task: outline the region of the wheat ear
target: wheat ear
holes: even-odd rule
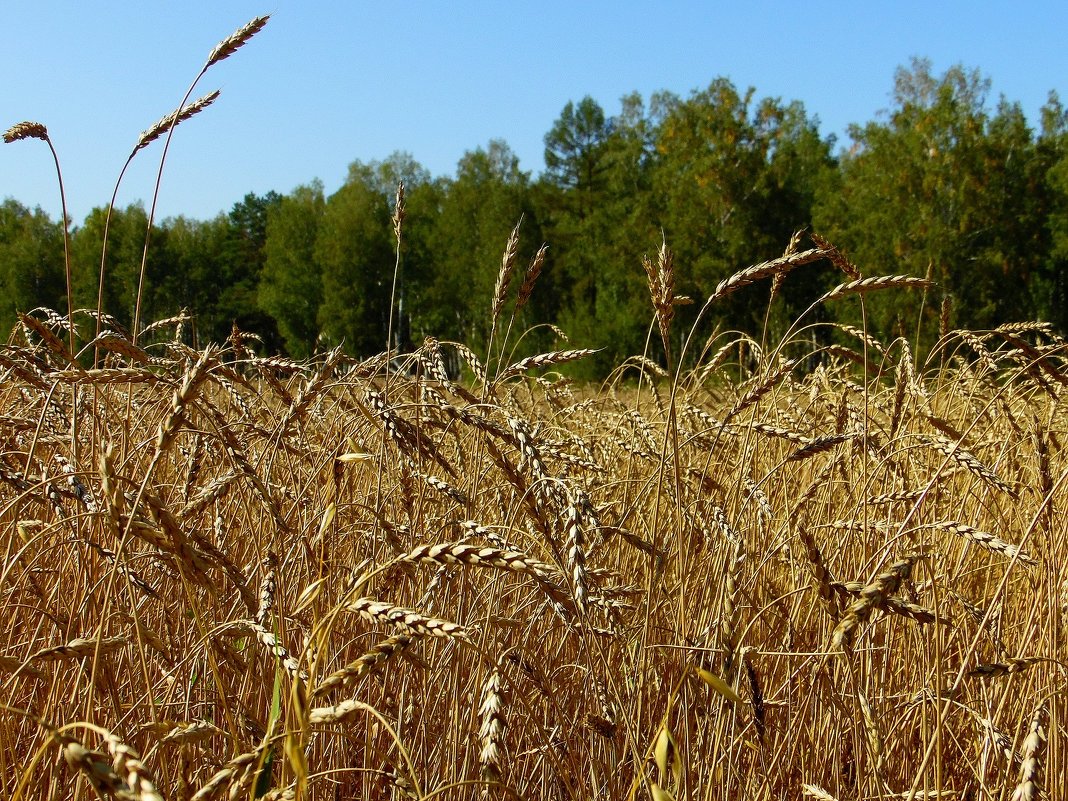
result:
[[[415,635],[422,635],[466,641],[471,642],[471,632],[463,626],[449,621],[428,617],[409,609],[394,606],[368,598],[361,598],[345,606],[346,610],[358,614],[365,619],[372,622],[384,622]]]
[[[831,636],[831,647],[835,650],[850,650],[856,631],[862,623],[867,621],[874,610],[884,603],[886,598],[893,593],[910,574],[913,564],[920,558],[922,554],[910,554],[892,565],[889,569],[877,576],[875,580],[861,589],[856,600],[847,608],[841,620]]]
[[[332,690],[357,679],[379,668],[396,655],[400,654],[419,638],[419,635],[398,633],[374,645],[368,652],[324,679],[316,688],[312,695],[319,698]]]
[[[851,294],[861,294],[879,290],[904,287],[929,288],[934,285],[930,280],[906,275],[892,275],[890,276],[874,276],[840,284],[820,298],[816,303],[821,303],[836,299]]]
[[[500,674],[497,668],[493,668],[483,687],[482,698],[479,714],[481,720],[479,734],[481,745],[479,760],[483,778],[488,781],[499,781],[501,774],[501,749],[506,722],[503,714],[500,681]]]
[[[1023,743],[1020,779],[1013,793],[1011,801],[1034,801],[1039,798],[1043,785],[1044,766],[1047,737],[1045,728],[1047,713],[1044,703],[1036,711],[1031,721],[1029,732]]]

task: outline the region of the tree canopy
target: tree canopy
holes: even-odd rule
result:
[[[342,187],[328,197],[317,179],[283,194],[247,195],[228,212],[206,222],[178,217],[154,225],[148,261],[144,319],[153,321],[188,309],[195,321],[186,334],[200,341],[223,340],[234,326],[259,337],[265,349],[303,357],[336,344],[359,356],[384,350],[392,312],[394,346],[410,347],[428,336],[461,341],[479,351],[488,346],[491,306],[505,245],[517,224],[516,271],[507,299],[513,303],[526,265],[547,244],[536,292],[513,320],[505,309],[508,349],[563,347],[561,335],[602,352],[582,369],[595,376],[637,353],[663,359],[659,336],[650,337],[652,313],[641,259],[665,242],[674,254],[678,292],[700,300],[735,271],[781,252],[798,229],[820,233],[842,249],[866,276],[908,274],[933,278],[938,289],[890,303],[873,296],[865,307],[865,322],[874,334],[917,333],[931,343],[943,295],[953,307],[953,325],[982,329],[1017,320],[1047,318],[1064,333],[1068,318],[1068,114],[1054,93],[1033,125],[1008,98],[990,99],[990,82],[978,71],[956,65],[939,76],[920,58],[896,72],[891,107],[875,120],[853,125],[841,150],[800,102],[762,96],[720,77],[685,97],[663,92],[646,99],[630,93],[609,111],[589,96],[567,103],[544,136],[545,171],[532,177],[504,140],[492,140],[462,155],[452,176],[433,177],[410,153],[398,152],[381,161],[353,162]],[[17,310],[64,306],[62,226],[10,198],[0,205],[0,323],[13,327]],[[737,291],[703,325],[742,328],[786,326],[841,274],[817,270],[788,278],[771,303],[766,289]],[[137,205],[112,211],[104,270],[104,310],[125,326],[131,321],[148,215]],[[106,208],[97,208],[72,233],[75,303],[95,309]],[[841,303],[838,322],[858,323],[859,306]],[[403,183],[405,211],[398,238],[395,215],[398,185]],[[679,308],[676,333],[693,321],[694,309]]]

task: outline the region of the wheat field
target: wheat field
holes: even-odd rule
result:
[[[1044,785],[1055,798],[1065,771],[1062,709],[1065,533],[1065,343],[1041,323],[945,333],[921,364],[904,338],[883,343],[858,328],[838,327],[853,344],[811,348],[804,329],[773,346],[733,332],[710,336],[691,368],[673,374],[644,356],[627,361],[601,386],[574,385],[555,369],[590,353],[577,347],[487,366],[466,345],[428,340],[413,353],[356,361],[335,350],[307,362],[257,356],[243,334],[199,352],[182,344],[184,317],[151,326],[137,346],[113,319],[90,342],[103,366],[86,368],[67,350],[67,316],[37,309],[0,351],[4,631],[0,636],[0,783],[4,798],[334,798],[713,799],[1038,798]],[[814,246],[741,271],[720,285],[708,302],[791,269],[851,269],[839,252],[819,238]],[[656,324],[668,346],[676,301],[667,248],[646,263]],[[862,302],[866,291],[906,292],[916,280],[855,275],[820,301]],[[517,305],[503,276],[491,305],[495,331]],[[462,379],[444,369],[451,359],[465,365]]]
[[[815,323],[807,311],[781,336],[707,330],[718,303],[737,291],[779,293],[790,270],[829,270],[843,281],[812,304],[864,304],[870,293],[929,292],[930,281],[912,276],[866,276],[820,236],[722,280],[681,332],[672,256],[666,245],[644,263],[651,299],[650,347],[594,386],[568,380],[567,365],[592,354],[557,330],[559,350],[511,359],[519,314],[535,289],[545,249],[517,276],[518,227],[508,241],[487,312],[492,330],[486,349],[428,338],[417,348],[358,361],[335,349],[304,362],[258,354],[253,336],[235,329],[228,341],[197,350],[186,344],[186,315],[141,326],[141,277],[131,333],[99,307],[74,311],[67,255],[67,315],[45,308],[25,313],[0,352],[0,605],[0,796],[9,799],[612,799],[723,801],[1059,798],[1068,773],[1064,719],[1066,514],[1068,345],[1049,325],[1031,321],[986,331],[951,330],[944,312],[937,341],[922,348],[905,336],[882,341],[864,327]],[[143,133],[131,156],[213,102],[215,93],[186,105],[201,75],[244,45],[268,20],[258,17],[215,47],[176,111]],[[50,139],[42,123],[19,123],[4,140]],[[405,216],[401,187],[393,221],[399,263]]]

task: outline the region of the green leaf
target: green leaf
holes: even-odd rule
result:
[[[262,768],[257,776],[254,792],[254,798],[260,798],[266,795],[270,790],[275,749],[272,747],[267,753]]]

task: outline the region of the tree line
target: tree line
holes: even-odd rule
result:
[[[283,194],[248,195],[228,213],[210,220],[168,219],[152,228],[142,318],[148,322],[189,310],[195,317],[189,334],[202,342],[224,340],[235,326],[262,339],[264,351],[302,357],[338,343],[357,356],[384,350],[396,269],[395,344],[418,344],[425,335],[485,348],[502,250],[518,221],[518,258],[530,259],[547,243],[542,274],[532,297],[512,326],[522,348],[549,347],[565,331],[576,345],[604,349],[584,368],[597,375],[647,348],[652,313],[641,259],[665,242],[675,256],[677,293],[701,301],[725,276],[780,253],[798,229],[816,231],[839,247],[868,275],[908,274],[929,277],[939,284],[935,294],[870,298],[862,322],[877,335],[935,336],[944,297],[956,326],[982,330],[1010,321],[1042,319],[1068,331],[1068,114],[1053,92],[1033,128],[1016,102],[989,100],[989,80],[961,65],[935,76],[928,61],[916,60],[896,73],[891,108],[876,120],[850,127],[850,146],[840,151],[800,102],[758,97],[721,77],[685,98],[668,92],[625,96],[613,115],[589,97],[567,104],[545,136],[545,171],[534,179],[503,140],[466,152],[452,177],[434,177],[407,153],[351,165],[342,188],[328,197],[317,180]],[[9,198],[0,207],[0,326],[14,327],[17,313],[41,306],[66,310],[62,226]],[[836,271],[807,268],[791,273],[770,302],[766,288],[737,292],[715,310],[714,326],[781,333],[817,297],[843,278]],[[108,236],[104,310],[126,325],[132,320],[147,222],[142,206],[115,209]],[[95,309],[106,208],[96,208],[71,234],[75,305]],[[811,321],[861,323],[859,305],[844,302]],[[392,220],[397,184],[406,188],[399,258]],[[685,331],[696,307],[679,307],[675,331]]]

